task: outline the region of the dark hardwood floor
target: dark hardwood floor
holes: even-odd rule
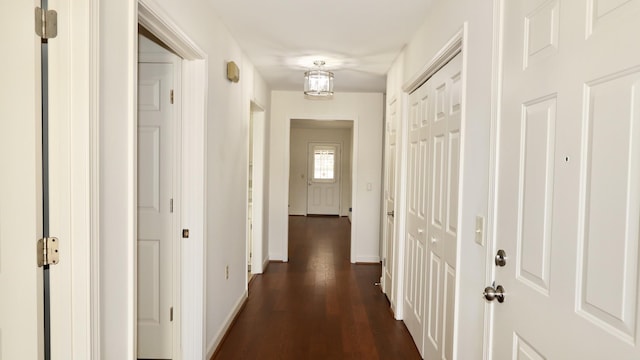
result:
[[[264,274],[255,276],[250,285],[248,301],[213,358],[218,360],[239,359],[421,359],[419,354],[403,322],[394,320],[386,297],[374,283],[379,281],[381,269],[379,264],[363,265],[353,265],[349,262],[350,240],[350,224],[346,218],[330,217],[289,217],[289,263],[271,263]]]

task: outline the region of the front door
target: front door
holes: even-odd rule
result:
[[[639,309],[640,145],[640,48],[637,41],[640,30],[640,0],[561,1],[557,0],[504,0],[504,43],[502,105],[499,129],[496,246],[506,253],[506,261],[495,268],[495,287],[504,286],[504,303],[494,302],[493,359],[640,359]]]
[[[17,359],[35,360],[43,357],[43,313],[42,270],[36,266],[36,241],[43,236],[42,218],[41,141],[40,82],[40,40],[34,32],[34,1],[6,1],[0,14],[0,42],[4,50],[3,64],[0,68],[0,77],[2,84],[0,88],[0,298],[0,359]]]
[[[341,146],[337,143],[309,143],[308,148],[308,190],[307,213],[314,215],[340,215],[340,192]]]
[[[172,190],[173,186],[172,129],[173,112],[172,99],[174,72],[173,63],[141,63],[139,65],[138,120],[138,292],[137,300],[138,330],[138,357],[148,359],[172,359],[172,329],[173,263],[172,249],[173,207]]]

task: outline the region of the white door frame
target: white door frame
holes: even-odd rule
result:
[[[264,182],[265,146],[265,109],[251,100],[251,115],[253,118],[253,152],[252,156],[253,160],[252,173],[252,220],[253,228],[246,231],[252,231],[252,249],[251,270],[252,274],[262,274],[268,263],[268,257],[266,260],[263,255],[263,249],[266,248],[264,241],[265,237],[263,233],[264,205]]]
[[[488,286],[495,278],[496,267],[492,265],[497,248],[496,229],[497,200],[498,156],[498,144],[500,116],[502,93],[502,67],[504,16],[504,0],[494,0],[493,9],[493,41],[492,88],[491,98],[496,102],[492,108],[490,132],[488,195],[488,209],[485,228],[486,254],[485,282]],[[493,359],[493,335],[494,313],[495,306],[490,302],[485,302],[484,311],[483,359]]]
[[[332,121],[337,119],[349,121],[353,121],[352,142],[352,146],[353,150],[351,162],[352,167],[351,182],[353,190],[353,184],[357,184],[358,136],[358,127],[359,125],[357,116],[342,116],[337,115],[333,116],[288,116],[286,122],[284,138],[285,156],[285,170],[284,179],[290,179],[290,150],[291,122],[296,119],[303,120]],[[357,191],[352,191],[351,207],[356,210],[352,214],[350,239],[351,237],[350,254],[350,263],[356,263],[356,247],[358,240],[355,236],[356,225],[359,220],[357,203]],[[283,237],[282,261],[287,263],[289,258],[288,253],[288,246],[289,242],[288,233],[288,226],[285,226]],[[289,205],[289,186],[287,186],[286,197],[282,210],[284,217],[282,218],[287,219],[286,225],[288,224],[289,212],[288,203]]]
[[[98,168],[98,130],[99,126],[98,99],[98,31],[97,0],[50,0],[48,6],[59,13],[58,22],[58,37],[49,41],[49,100],[50,112],[49,125],[50,145],[49,149],[50,173],[50,233],[60,239],[60,264],[51,267],[51,326],[52,358],[61,359],[100,358],[100,277],[98,211],[99,207]],[[70,31],[75,28],[84,31]]]
[[[176,139],[176,143],[181,143],[181,148],[176,150],[176,155],[182,155],[176,162],[181,168],[175,168],[177,190],[175,195],[178,202],[174,204],[178,210],[176,231],[182,228],[190,229],[189,241],[183,241],[177,249],[177,255],[181,255],[178,282],[183,289],[176,289],[176,295],[180,294],[179,304],[180,310],[174,319],[179,325],[174,327],[174,349],[181,349],[182,354],[174,350],[174,359],[202,358],[205,354],[204,327],[205,314],[204,309],[205,297],[204,288],[205,264],[204,258],[206,242],[205,211],[205,158],[206,111],[207,75],[206,55],[154,2],[147,0],[138,0],[138,22],[173,50],[182,60],[181,79],[182,99],[181,118],[190,120],[183,122],[179,134],[182,139]]]

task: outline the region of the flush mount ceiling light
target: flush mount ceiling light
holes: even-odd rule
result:
[[[313,62],[317,69],[310,70],[305,72],[304,94],[308,96],[317,97],[329,97],[333,95],[333,83],[334,75],[332,72],[321,69],[325,65],[325,61],[317,60]]]

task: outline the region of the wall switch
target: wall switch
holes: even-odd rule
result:
[[[476,216],[475,233],[475,242],[481,246],[484,246],[484,236],[485,230],[484,232],[485,224],[484,217],[483,217],[479,215]]]

